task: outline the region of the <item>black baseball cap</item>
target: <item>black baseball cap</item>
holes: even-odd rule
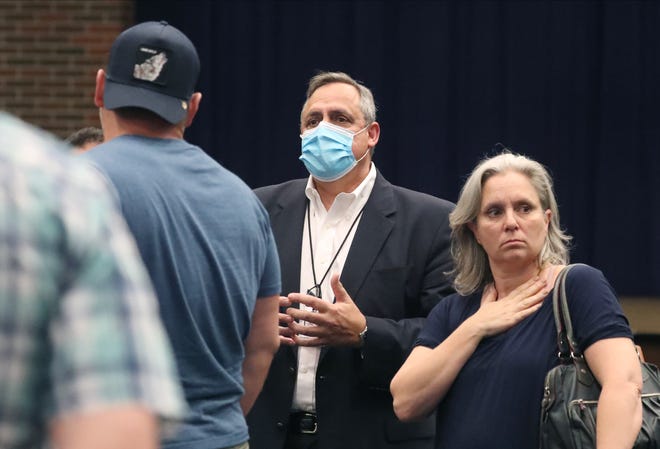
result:
[[[199,57],[193,44],[182,32],[164,21],[159,22],[151,21],[138,24],[122,32],[116,39],[111,48],[106,74],[104,93],[104,107],[110,110],[122,107],[139,107],[153,112],[172,124],[178,123],[185,118],[198,77],[200,68]]]

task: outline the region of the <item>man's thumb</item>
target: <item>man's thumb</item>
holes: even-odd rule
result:
[[[331,276],[331,287],[333,291],[335,298],[335,302],[342,302],[351,301],[350,297],[339,279],[340,275],[336,273]]]

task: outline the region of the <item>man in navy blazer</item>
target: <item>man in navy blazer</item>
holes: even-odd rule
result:
[[[283,295],[280,299],[280,349],[273,361],[262,391],[248,417],[251,449],[341,449],[432,448],[435,423],[433,415],[417,423],[401,423],[394,414],[388,385],[405,359],[430,309],[453,290],[446,274],[451,268],[449,214],[453,209],[452,203],[390,184],[376,169],[371,159],[380,133],[373,96],[368,88],[342,72],[322,72],[311,79],[301,114],[302,161],[312,176],[255,190],[269,213],[281,261]]]

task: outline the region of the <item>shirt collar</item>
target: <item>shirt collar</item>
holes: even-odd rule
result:
[[[361,206],[365,204],[373,188],[377,174],[375,164],[371,162],[369,173],[357,187],[351,192],[343,192],[337,195],[331,208],[336,204],[340,204],[347,208],[352,204],[356,204]],[[323,208],[319,193],[318,192],[314,185],[313,178],[310,174],[305,189],[305,194],[310,201],[312,207]]]

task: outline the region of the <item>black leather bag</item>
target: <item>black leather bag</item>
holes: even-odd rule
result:
[[[566,299],[565,284],[566,274],[573,265],[569,265],[558,275],[553,294],[553,308],[558,335],[559,356],[561,364],[549,371],[546,377],[544,396],[541,407],[540,434],[540,449],[590,449],[596,447],[596,425],[598,400],[601,388],[591,372],[573,337],[572,326]],[[660,449],[660,377],[657,366],[642,361],[643,387],[642,395],[643,417],[642,427],[634,445],[634,449]]]

